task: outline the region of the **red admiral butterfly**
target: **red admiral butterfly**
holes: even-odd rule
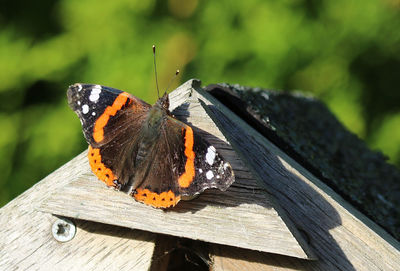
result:
[[[214,147],[210,145],[203,139],[188,125],[176,119],[169,110],[169,99],[166,93],[152,106],[128,93],[115,89],[98,85],[84,84],[75,84],[70,86],[67,93],[69,106],[76,112],[80,119],[85,137],[89,145],[88,157],[91,168],[95,175],[109,186],[126,192],[133,196],[136,200],[157,208],[166,208],[174,206],[180,201],[183,196],[192,196],[198,194],[208,188],[217,188],[225,191],[234,181],[234,174],[230,164],[221,157]]]

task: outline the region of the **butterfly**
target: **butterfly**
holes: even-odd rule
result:
[[[67,93],[69,106],[73,109],[80,119],[84,135],[89,145],[88,157],[91,169],[96,176],[108,186],[126,192],[138,201],[157,208],[167,208],[175,206],[182,198],[194,196],[209,188],[217,188],[224,191],[235,181],[234,173],[230,164],[217,152],[216,148],[203,139],[191,126],[180,121],[173,116],[169,110],[169,99],[166,92],[153,106],[126,92],[112,88],[99,85],[77,83],[69,87]]]

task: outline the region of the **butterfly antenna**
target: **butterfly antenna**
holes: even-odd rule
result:
[[[164,91],[167,92],[171,84],[175,79],[180,72],[179,70],[176,70],[176,72],[174,76],[170,81],[168,85],[166,90]]]
[[[154,68],[155,76],[156,86],[157,90],[158,98],[160,98],[159,91],[158,81],[157,76],[156,59],[156,49],[155,45],[152,46],[153,52]]]

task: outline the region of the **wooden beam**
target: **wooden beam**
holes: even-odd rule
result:
[[[381,228],[355,209],[321,181],[310,173],[225,107],[217,105],[213,97],[199,90],[207,98],[206,107],[239,155],[257,179],[259,187],[265,189],[275,197],[278,203],[300,231],[319,260],[311,262],[296,261],[294,266],[292,259],[285,257],[273,257],[263,254],[255,254],[259,262],[266,264],[272,268],[267,270],[279,270],[279,265],[288,266],[288,269],[305,270],[398,270],[400,265],[400,246],[398,242]],[[217,259],[228,259],[238,265],[237,250],[228,250],[221,254],[216,254]],[[279,263],[273,262],[279,259]]]
[[[71,241],[63,243],[58,242],[53,238],[51,229],[53,224],[58,218],[48,213],[44,213],[36,210],[49,192],[60,189],[69,182],[72,177],[83,173],[87,170],[79,166],[87,160],[86,155],[82,154],[77,157],[41,181],[5,206],[0,209],[0,270],[28,269],[43,270],[91,270],[98,269],[133,270],[149,270],[155,246],[156,235],[152,233],[85,221],[77,219],[73,221],[77,228],[75,236]]]

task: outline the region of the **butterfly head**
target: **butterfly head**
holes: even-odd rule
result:
[[[168,94],[166,91],[163,96],[157,100],[156,104],[155,105],[168,112],[169,112],[169,99]]]

